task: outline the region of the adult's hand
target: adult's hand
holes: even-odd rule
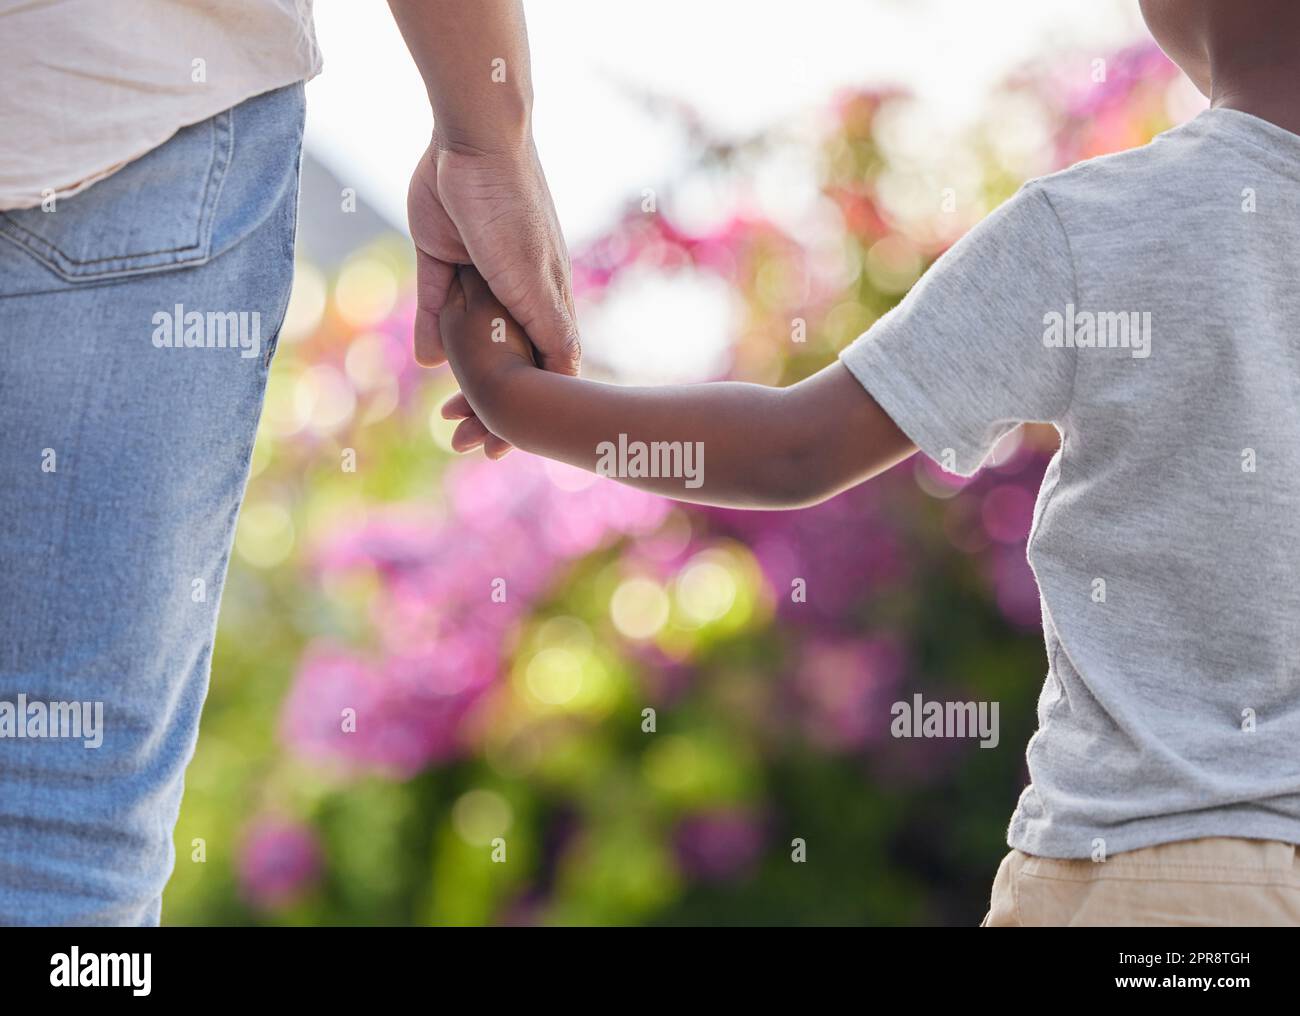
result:
[[[531,134],[532,85],[526,28],[521,0],[389,0],[390,8],[426,84],[435,122],[433,141],[415,169],[408,194],[409,225],[417,250],[417,311],[415,347],[417,361],[432,366],[444,360],[437,322],[457,265],[473,263],[501,303],[525,329],[543,368],[576,375],[581,355],[573,310],[568,258]],[[475,418],[464,400],[458,397],[447,407],[452,415],[466,418],[457,433],[457,448],[484,443],[489,456],[498,457],[510,447],[490,436]]]
[[[580,344],[574,315],[569,260],[546,182],[531,139],[511,151],[480,151],[450,144],[436,134],[413,173],[408,196],[408,221],[417,252],[417,311],[415,327],[416,361],[429,367],[445,362],[438,322],[457,264],[474,263],[500,301],[528,334],[543,368],[576,376],[580,363]],[[489,457],[501,457],[510,446],[491,435],[474,417],[462,397],[452,403],[466,419],[458,432],[457,447],[464,449],[483,444]]]

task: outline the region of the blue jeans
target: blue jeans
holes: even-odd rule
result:
[[[205,697],[219,602],[269,368],[291,287],[304,102],[302,84],[263,94],[180,132],[163,145],[55,208],[0,213],[0,924],[156,925],[162,892],[174,866],[173,831]]]

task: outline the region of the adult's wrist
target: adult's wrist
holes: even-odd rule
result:
[[[490,104],[463,115],[455,115],[445,112],[440,114],[435,103],[434,108],[435,121],[434,136],[436,145],[441,150],[471,155],[521,156],[532,151],[532,96],[511,93],[495,96]]]

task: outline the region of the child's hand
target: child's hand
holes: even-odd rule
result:
[[[524,332],[495,297],[478,272],[471,266],[461,266],[451,285],[439,324],[446,355],[462,391],[446,402],[441,411],[444,418],[462,420],[452,438],[454,450],[465,452],[482,445],[489,458],[498,459],[510,450],[510,445],[490,433],[476,415],[475,403],[487,397],[509,371],[535,368],[533,348]]]

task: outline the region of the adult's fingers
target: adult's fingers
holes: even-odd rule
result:
[[[446,358],[439,330],[439,318],[448,297],[448,291],[455,277],[455,266],[436,258],[417,248],[417,309],[414,327],[414,352],[417,363],[427,367],[437,366],[445,362]]]
[[[578,331],[571,315],[562,308],[557,308],[548,321],[538,332],[538,337],[531,340],[538,352],[539,366],[551,372],[573,376],[579,375],[581,360],[581,345]]]
[[[581,362],[581,346],[571,292],[571,276],[567,255],[556,224],[552,233],[535,238],[531,246],[550,250],[540,263],[515,262],[497,277],[488,277],[487,281],[509,311],[524,328],[535,350],[538,366],[555,373],[578,376]]]
[[[572,294],[571,270],[567,250],[542,169],[531,146],[521,157],[499,160],[440,152],[438,158],[438,179],[442,210],[449,216],[471,262],[482,274],[488,287],[525,331],[537,353],[538,365],[554,372],[577,375],[581,353]]]

